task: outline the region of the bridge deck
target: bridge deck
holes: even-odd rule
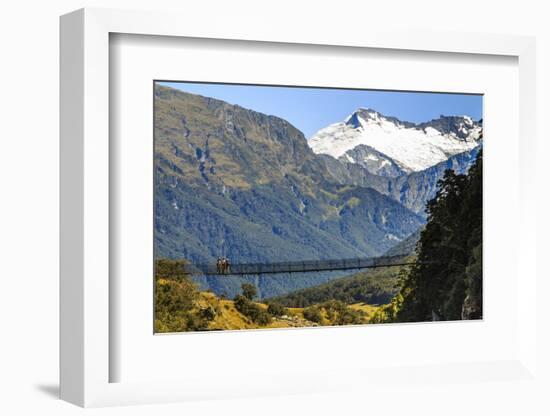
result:
[[[312,260],[284,262],[264,263],[243,263],[231,264],[228,270],[225,273],[219,272],[216,263],[195,264],[189,264],[185,266],[186,271],[191,274],[210,275],[245,275],[268,274],[295,273],[346,270],[402,266],[414,264],[411,260],[409,256],[382,256],[380,257],[346,259]]]

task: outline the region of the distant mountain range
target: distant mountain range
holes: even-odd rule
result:
[[[308,142],[313,151],[321,157],[334,180],[338,183],[372,188],[391,197],[418,214],[424,216],[425,203],[435,195],[437,181],[446,169],[452,169],[459,173],[465,173],[474,160],[482,145],[482,122],[473,120],[467,116],[444,116],[424,123],[416,124],[385,116],[374,110],[361,108],[356,111],[343,122],[333,124],[317,132]]]
[[[354,163],[340,159],[334,159],[331,155],[319,154],[331,176],[333,181],[337,183],[372,188],[385,195],[389,196],[425,219],[425,205],[427,201],[435,196],[438,181],[446,169],[451,169],[460,174],[466,173],[468,169],[474,161],[482,145],[480,140],[477,146],[465,152],[456,154],[426,169],[395,177],[388,175],[379,175],[373,174],[360,163]],[[364,145],[358,145],[359,149]]]
[[[308,142],[313,151],[318,154],[326,154],[340,160],[361,165],[372,174],[395,177],[408,173],[424,170],[457,154],[469,151],[478,146],[482,135],[482,125],[467,116],[444,116],[426,123],[416,124],[401,121],[394,117],[387,117],[374,110],[361,108],[356,111],[343,122],[333,124],[317,132]]]
[[[212,262],[221,254],[236,262],[265,262],[377,256],[383,254],[415,233],[425,223],[424,204],[434,195],[436,181],[448,167],[463,171],[470,165],[481,144],[481,124],[466,117],[446,117],[423,124],[406,123],[370,110],[360,109],[343,122],[323,129],[308,141],[300,131],[283,119],[263,114],[221,101],[157,85],[155,93],[155,257],[182,258],[195,262]],[[319,274],[302,278],[277,276],[266,279],[255,277],[242,278],[232,277],[199,279],[202,284],[217,293],[234,296],[243,280],[255,280],[262,297],[275,296],[318,284],[340,275]]]

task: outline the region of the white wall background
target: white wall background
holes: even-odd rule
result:
[[[365,1],[337,0],[308,2],[304,0],[250,1],[89,0],[85,2],[64,0],[13,0],[3,2],[0,13],[0,180],[2,195],[0,206],[0,306],[2,329],[0,344],[0,415],[47,414],[64,415],[81,413],[81,409],[57,400],[58,366],[58,115],[58,16],[81,7],[104,7],[176,10],[187,13],[192,20],[194,14],[231,16],[237,13],[248,15],[252,19],[281,21],[281,31],[290,24],[306,27],[310,21],[326,23],[327,32],[336,31],[343,25],[385,24],[446,30],[536,35],[538,44],[538,89],[539,173],[537,177],[541,215],[547,210],[548,164],[545,156],[550,150],[546,115],[550,114],[550,32],[545,1],[491,1],[465,0],[445,3],[441,0]],[[550,413],[550,404],[544,400],[550,388],[550,384],[533,389],[532,384],[517,385],[504,382],[472,386],[466,384],[436,385],[428,392],[424,389],[400,389],[398,382],[383,394],[373,398],[367,390],[360,396],[340,392],[328,395],[282,397],[180,404],[92,410],[100,415],[181,414],[197,415],[234,414],[294,415],[299,414],[443,414],[447,415],[510,414],[541,415]],[[550,285],[543,280],[537,290],[539,297],[539,337],[541,344],[540,365],[548,382],[549,369],[549,313],[543,302],[550,290]],[[539,228],[539,256],[542,260],[550,246],[541,237],[549,233],[548,220],[541,218]]]

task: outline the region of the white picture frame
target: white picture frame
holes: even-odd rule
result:
[[[532,181],[535,146],[535,43],[533,38],[512,36],[463,33],[403,32],[378,29],[350,28],[328,36],[324,28],[311,25],[306,32],[294,27],[281,31],[278,22],[257,26],[243,18],[241,22],[219,22],[215,25],[205,25],[203,19],[188,19],[176,14],[98,9],[83,9],[61,17],[61,296],[60,319],[61,398],[84,407],[191,400],[195,399],[329,391],[352,387],[340,381],[361,369],[340,368],[318,369],[337,375],[333,381],[320,381],[319,372],[271,373],[266,380],[239,380],[224,387],[196,377],[175,381],[165,380],[130,382],[113,382],[111,368],[119,358],[111,347],[110,313],[114,308],[110,278],[112,263],[110,256],[110,172],[113,168],[109,150],[110,124],[110,74],[109,70],[110,34],[119,34],[261,42],[307,45],[330,45],[337,48],[367,48],[385,50],[425,51],[444,54],[495,55],[513,57],[518,60],[519,187],[517,204],[520,214],[518,222],[518,243],[514,250],[518,268],[524,272],[517,292],[518,345],[509,357],[497,361],[441,362],[437,365],[420,362],[415,369],[390,368],[382,361],[378,369],[369,366],[370,377],[380,380],[398,377],[406,381],[432,379],[436,373],[443,378],[468,380],[475,383],[485,379],[523,380],[536,377],[536,307],[535,232],[536,228],[535,201],[527,196],[535,194]],[[476,378],[470,374],[484,374]]]

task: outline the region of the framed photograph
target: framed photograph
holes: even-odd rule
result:
[[[154,81],[154,173],[155,333],[279,328],[482,319],[482,191],[483,95],[475,94],[382,91],[352,89]]]
[[[61,17],[61,397],[82,407],[275,394],[319,392],[364,386],[375,389],[374,379],[398,378],[406,385],[437,376],[439,381],[466,378],[468,382],[533,379],[535,372],[536,324],[529,317],[535,315],[534,222],[531,199],[521,197],[529,191],[535,111],[534,40],[529,38],[472,34],[395,32],[351,28],[327,40],[322,29],[280,31],[275,24],[235,35],[229,22],[212,28],[171,14],[85,9]]]

